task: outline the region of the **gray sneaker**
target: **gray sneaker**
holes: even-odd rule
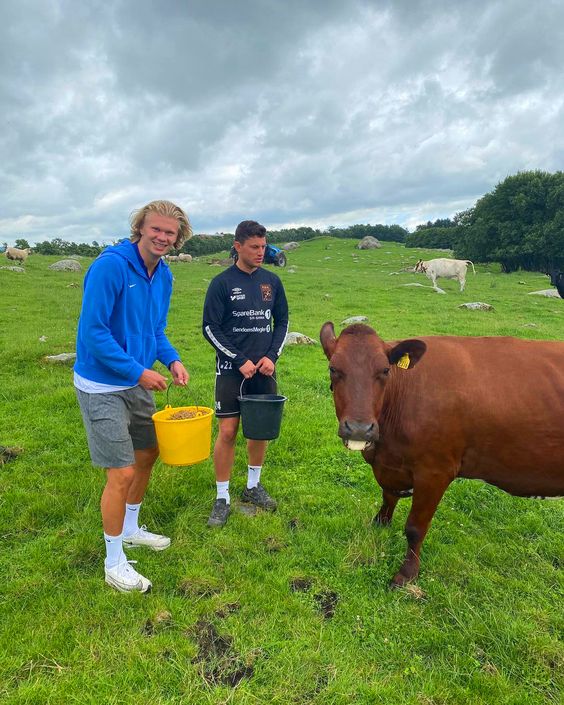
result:
[[[207,525],[211,527],[220,527],[224,526],[230,513],[230,506],[225,499],[216,499],[213,506],[211,513],[208,520]]]
[[[266,491],[260,482],[256,487],[250,489],[246,488],[242,491],[241,500],[244,502],[250,503],[268,511],[274,512],[277,508],[277,503]]]

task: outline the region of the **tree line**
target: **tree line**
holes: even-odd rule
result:
[[[326,235],[342,238],[357,239],[370,235],[380,240],[403,242],[408,235],[408,231],[397,225],[365,225],[357,224],[344,228],[331,227],[324,231],[307,227],[292,228],[273,231],[268,231],[268,241],[274,244],[293,241],[303,241]],[[46,240],[35,244],[32,248],[35,253],[47,255],[68,255],[97,256],[105,247],[94,240],[92,244],[68,242],[57,237],[50,241]],[[221,233],[217,235],[196,235],[184,243],[180,251],[172,251],[176,254],[180,252],[198,256],[213,254],[230,249],[233,243],[234,233]],[[16,240],[15,247],[22,249],[31,247],[27,240],[21,238]],[[4,242],[4,249],[8,246]]]
[[[547,272],[553,269],[564,269],[564,172],[549,173],[537,170],[520,172],[508,177],[476,202],[474,206],[453,216],[418,225],[412,234],[398,225],[368,225],[358,224],[342,228],[330,226],[326,231],[303,226],[268,232],[269,241],[276,244],[292,241],[300,242],[325,235],[341,238],[358,239],[370,235],[380,240],[402,242],[408,247],[451,249],[455,257],[484,263],[499,262],[503,271],[510,272],[520,269]],[[104,247],[95,241],[90,244],[67,242],[59,238],[34,244],[33,249],[38,254],[97,256]],[[207,255],[231,249],[234,235],[229,232],[216,235],[197,235],[183,245],[181,252],[197,256]],[[15,246],[23,249],[30,246],[26,239],[18,239]]]
[[[508,177],[487,194],[480,198],[472,208],[456,214],[453,219],[445,219],[420,226],[405,239],[406,247],[442,247],[452,249],[455,257],[480,262],[499,262],[504,273],[520,269],[547,273],[554,269],[564,269],[564,172],[549,173],[537,170],[521,172]]]

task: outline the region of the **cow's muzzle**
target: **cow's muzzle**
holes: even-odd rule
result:
[[[361,451],[366,449],[370,444],[379,441],[379,428],[376,422],[369,423],[354,421],[346,419],[340,422],[338,434],[342,439],[344,444],[348,449]]]

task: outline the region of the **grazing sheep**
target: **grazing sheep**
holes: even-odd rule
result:
[[[192,255],[191,255],[187,253],[180,253],[178,256],[178,260],[181,262],[191,262],[192,260]]]
[[[8,247],[5,252],[6,257],[11,260],[15,261],[19,261],[23,263],[32,252],[31,248],[20,249],[13,247]]]

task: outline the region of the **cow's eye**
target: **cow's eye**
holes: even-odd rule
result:
[[[383,379],[387,378],[390,372],[390,368],[388,367],[386,368],[384,368],[377,373],[377,378]]]

